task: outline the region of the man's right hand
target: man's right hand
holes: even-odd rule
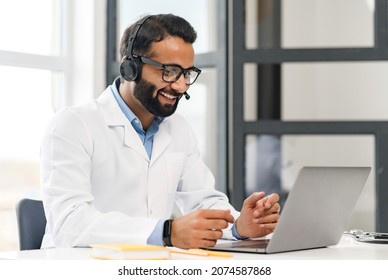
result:
[[[171,241],[173,246],[186,249],[192,248],[211,247],[215,245],[218,239],[222,238],[222,229],[228,228],[228,224],[234,222],[234,217],[230,214],[230,210],[201,209],[192,212],[178,219],[174,220],[172,224]]]

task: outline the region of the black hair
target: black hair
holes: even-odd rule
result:
[[[142,55],[146,55],[150,50],[153,42],[159,42],[170,36],[175,36],[181,38],[184,42],[193,44],[197,38],[197,34],[191,24],[181,17],[171,14],[159,14],[150,16],[143,24],[139,30],[133,45],[133,54]],[[124,31],[120,44],[120,58],[127,56],[129,39],[137,23],[143,19],[140,19],[130,26]]]

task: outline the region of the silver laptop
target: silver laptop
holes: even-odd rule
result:
[[[317,248],[324,247],[337,244],[339,241],[367,179],[371,169],[370,167],[304,167],[300,171],[293,187],[281,212],[280,218],[271,239],[244,240],[217,244],[215,247],[207,248],[213,250],[258,253],[272,253]]]

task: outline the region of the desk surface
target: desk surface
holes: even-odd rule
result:
[[[359,242],[348,236],[343,236],[339,244],[325,248],[270,254],[238,253],[233,253],[233,259],[251,259],[274,260],[300,260],[304,259],[317,260],[388,260],[388,244],[375,244]],[[23,251],[0,252],[0,259],[17,259],[26,260],[30,259],[41,260],[83,260],[92,259],[92,248],[68,248],[66,249],[27,250]],[[229,260],[230,258],[209,257],[178,254],[173,253],[170,258],[183,260],[194,259],[198,260],[209,259],[222,259]]]

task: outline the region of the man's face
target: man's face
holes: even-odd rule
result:
[[[171,83],[163,81],[162,76],[163,71],[158,67],[151,65],[143,64],[141,79],[136,83],[133,94],[147,111],[156,116],[166,117],[172,115],[176,110],[180,99],[189,86],[185,82],[183,75],[175,82]],[[192,45],[184,42],[183,40],[177,37],[168,37],[162,41],[153,43],[150,53],[153,54],[148,57],[163,64],[177,64],[184,68],[192,67],[194,60],[194,51]]]
[[[170,90],[168,93],[167,89],[161,89],[157,90],[156,86],[142,78],[138,82],[134,88],[134,96],[138,99],[145,109],[154,115],[162,117],[167,117],[171,115],[175,112],[178,105],[181,94]],[[175,98],[175,102],[167,103],[163,104],[157,97],[161,94],[168,94],[172,96],[179,96],[179,98]],[[161,93],[153,94],[161,90]]]

